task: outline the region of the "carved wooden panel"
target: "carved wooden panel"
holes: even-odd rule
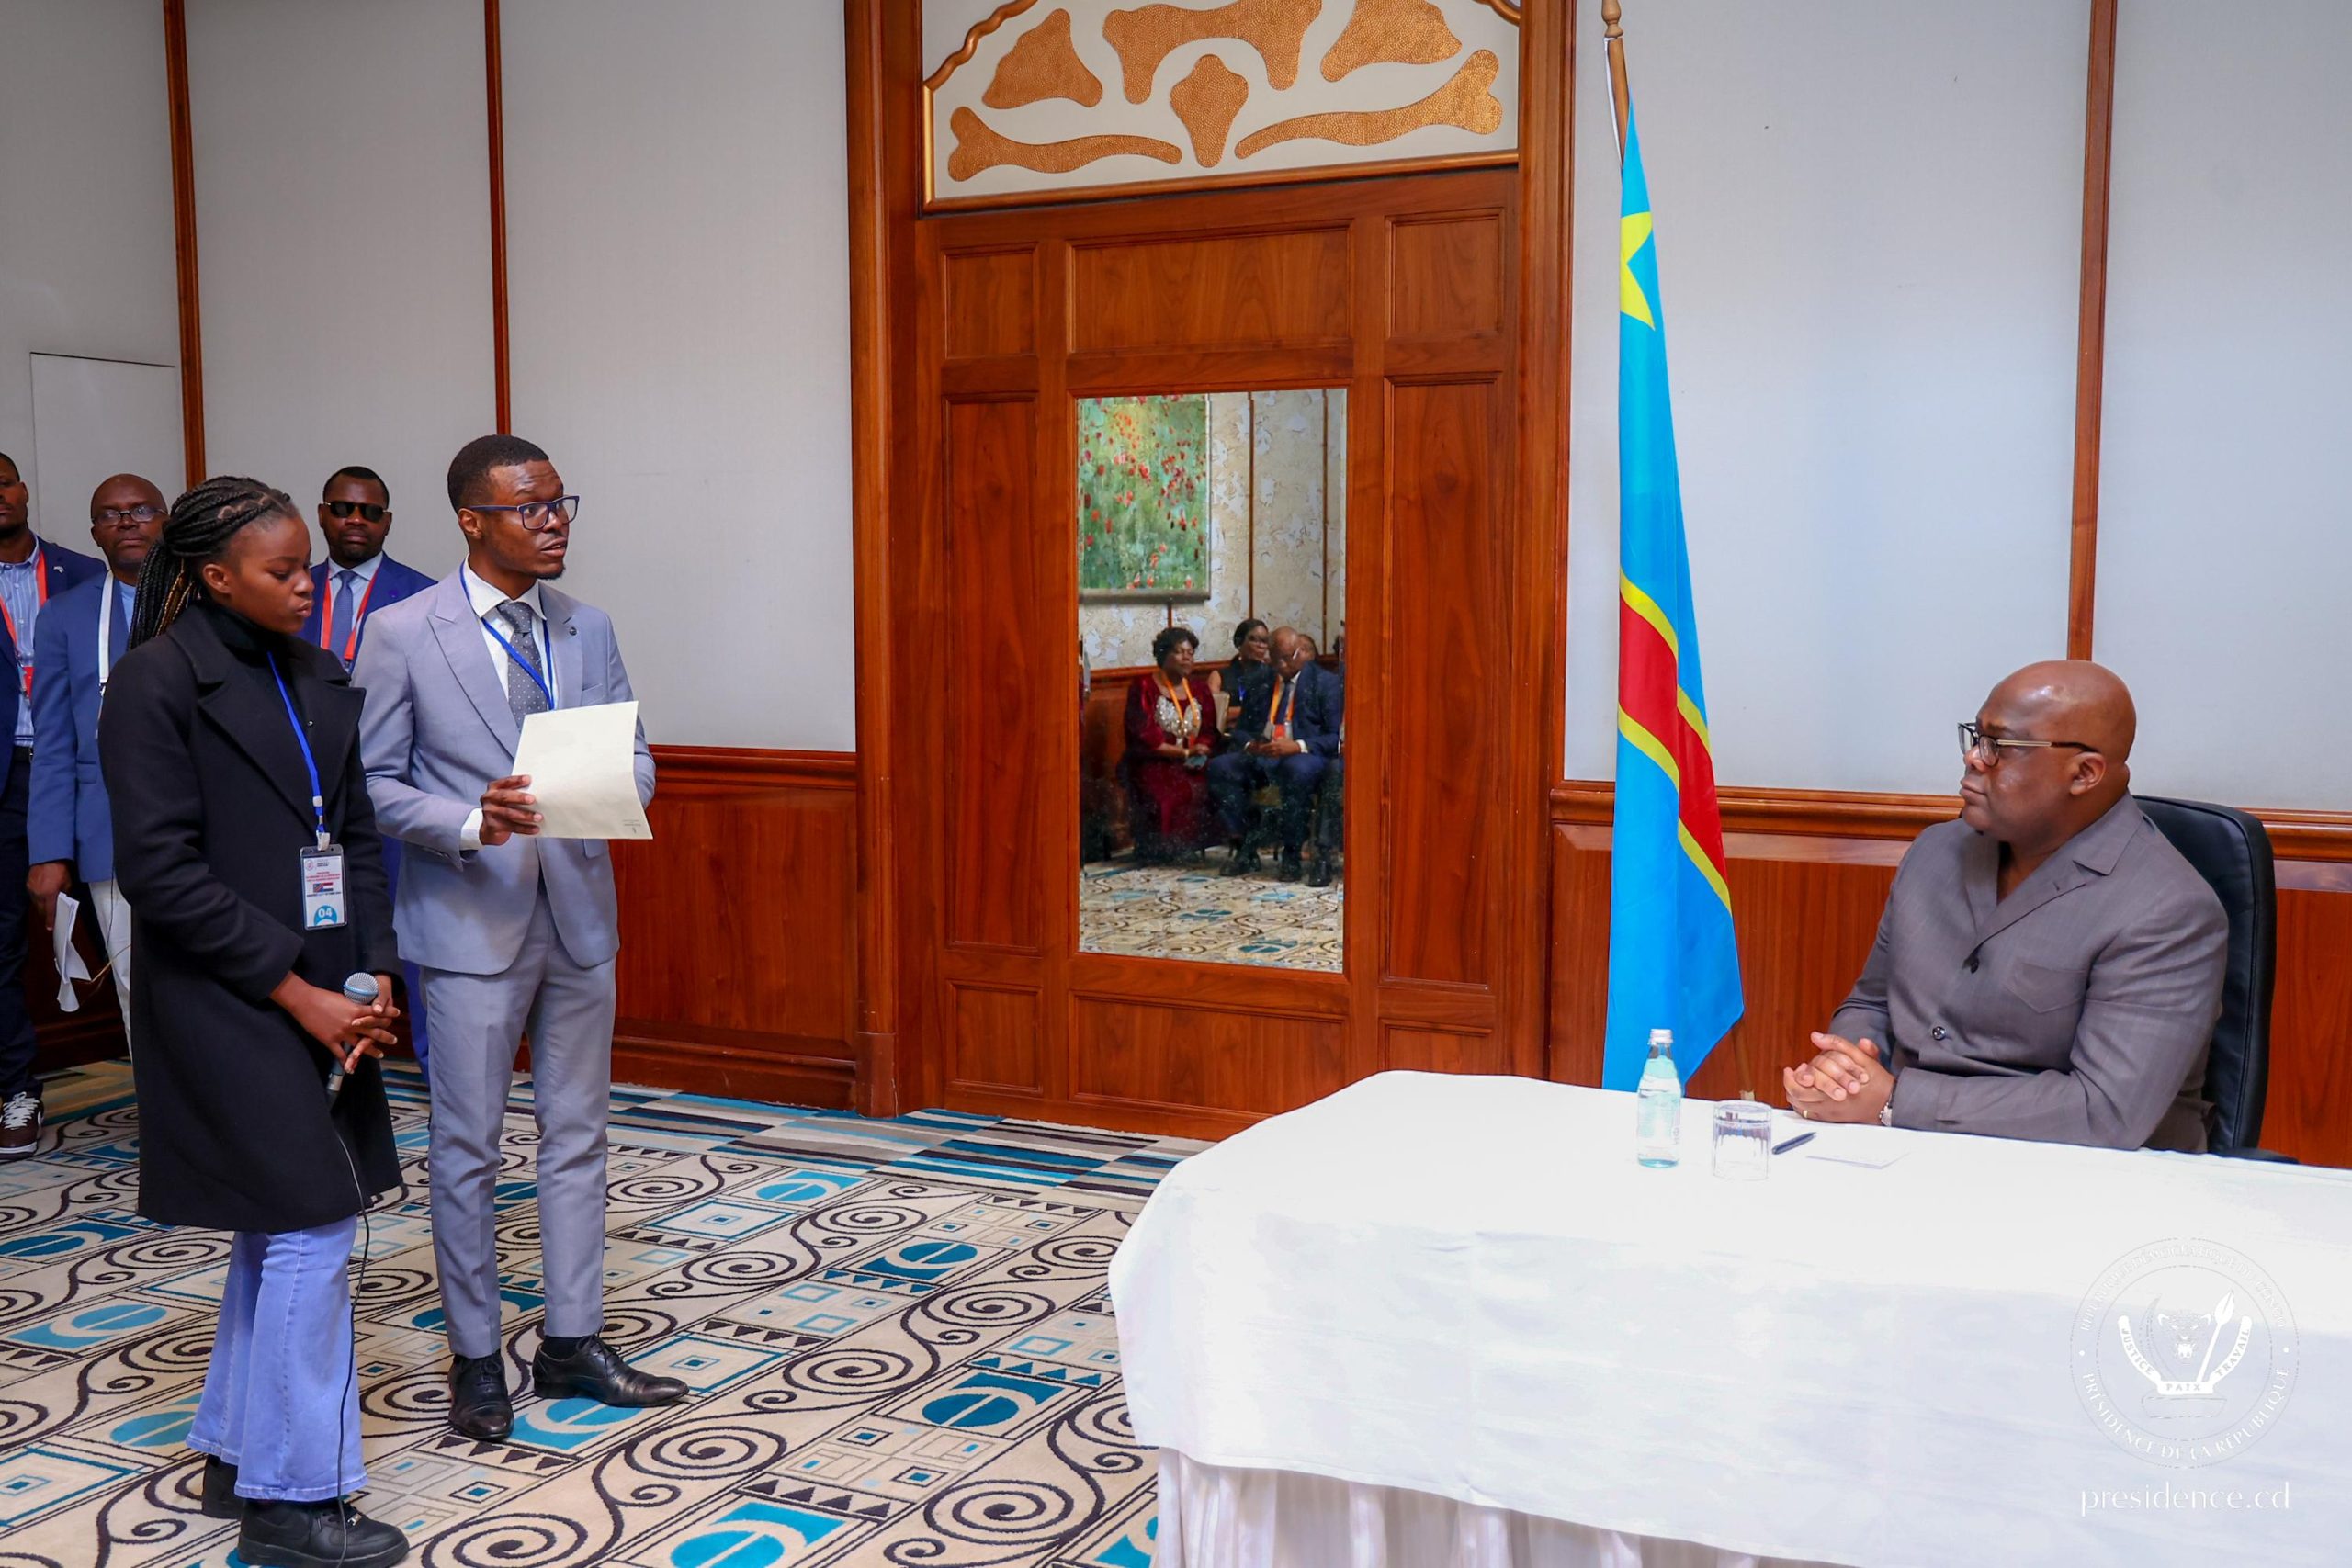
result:
[[[1495,884],[1504,843],[1505,745],[1512,710],[1508,640],[1510,598],[1497,509],[1496,405],[1500,390],[1491,383],[1392,386],[1388,424],[1387,648],[1398,652],[1389,664],[1389,756],[1410,763],[1385,771],[1387,803],[1381,840],[1387,883],[1384,971],[1389,977],[1473,985],[1491,982],[1501,933],[1493,926]]]
[[[621,926],[615,1053],[616,1079],[802,1102],[846,1107],[853,1082],[854,826],[854,759],[845,754],[664,747],[656,750],[662,786],[649,812],[655,840],[613,844]]]
[[[1508,1045],[1491,1033],[1476,1033],[1389,1025],[1383,1032],[1383,1066],[1385,1069],[1495,1075],[1506,1075],[1515,1070]]]
[[[950,1026],[948,1076],[955,1083],[1035,1093],[1040,1091],[1039,998],[1035,992],[954,985],[954,1010]]]
[[[1406,167],[1510,160],[1519,143],[1519,8],[1497,0],[1236,0],[1211,6],[1115,0],[1007,0],[975,19],[969,0],[924,0],[922,52],[929,101],[928,193],[934,207],[1036,200],[1140,186],[1304,178],[1351,165]]]
[[[1035,255],[1033,249],[946,255],[942,262],[944,346],[949,360],[1026,355],[1034,351],[1035,310]]]
[[[1033,400],[958,401],[948,405],[944,475],[946,496],[946,581],[963,586],[948,594],[945,669],[925,673],[944,684],[946,698],[940,780],[949,805],[945,937],[949,942],[1035,951],[1043,940],[1045,915],[1037,851],[1045,783],[1035,733],[1046,716],[1040,705],[1060,691],[1065,671],[1075,697],[1075,674],[1065,649],[1040,640],[1035,631],[1054,619],[1046,605],[1033,512],[1033,479],[1037,412]]]
[[[1437,337],[1498,333],[1504,319],[1502,221],[1499,214],[1483,214],[1462,218],[1395,223],[1391,229],[1390,333],[1402,338]]]
[[[1080,246],[1072,253],[1073,351],[1274,345],[1343,341],[1349,336],[1351,296],[1348,235],[1342,229]]]
[[[1292,1109],[1335,1090],[1345,1082],[1345,1026],[1320,1020],[1081,996],[1072,1001],[1069,1076],[1074,1100],[1109,1100],[1150,1106],[1270,1114]]]

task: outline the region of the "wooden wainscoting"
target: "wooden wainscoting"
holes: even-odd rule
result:
[[[789,1103],[848,1109],[856,1103],[859,1061],[855,1025],[855,758],[848,753],[657,746],[660,783],[650,815],[653,840],[614,845],[622,927],[613,1072],[615,1080]]]
[[[1953,797],[1725,790],[1723,798],[1729,874],[1747,1004],[1745,1017],[1693,1077],[1693,1093],[1724,1098],[1747,1090],[1780,1103],[1779,1070],[1808,1057],[1807,1033],[1824,1025],[1861,969],[1901,854],[1921,828],[1956,814]],[[2278,859],[2278,954],[2265,1145],[2309,1163],[2352,1167],[2352,1073],[2344,1045],[2352,1038],[2352,970],[2340,958],[2352,945],[2352,852],[2340,821],[2312,814],[2264,813]],[[1572,783],[1554,790],[1551,872],[1554,943],[1549,992],[1549,1075],[1561,1081],[1598,1083],[1606,1010],[1610,858],[1608,786]]]

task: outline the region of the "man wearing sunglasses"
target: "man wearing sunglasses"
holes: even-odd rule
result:
[[[433,579],[388,557],[383,548],[393,521],[387,485],[374,469],[354,464],[337,470],[327,481],[316,514],[329,559],[311,569],[315,591],[313,610],[302,631],[304,637],[332,650],[347,669],[355,663],[368,615],[432,587]]]
[[[2205,1060],[2222,1001],[2228,927],[2218,896],[2131,798],[2128,762],[2137,722],[2129,692],[2112,672],[2084,660],[2033,664],[2001,682],[1961,733],[1961,819],[1926,829],[1904,858],[1863,974],[1805,1065],[1783,1071],[1790,1105],[1809,1118],[2115,1147],[2202,1151],[2206,1146]]]
[[[388,557],[383,548],[393,521],[388,486],[376,470],[354,464],[337,470],[326,482],[316,516],[325,544],[329,559],[311,568],[314,589],[313,606],[301,635],[327,649],[348,669],[354,666],[370,616],[434,586],[433,579]],[[409,999],[410,1043],[422,1069],[430,1073],[430,1041],[426,1010],[421,1005],[422,981],[415,964],[405,963],[403,972]],[[396,901],[401,870],[401,842],[387,832],[383,837],[383,861],[391,896]]]

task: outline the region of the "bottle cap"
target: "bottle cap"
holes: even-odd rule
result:
[[[1649,1044],[1653,1047],[1663,1045],[1670,1046],[1672,1043],[1672,1034],[1670,1030],[1660,1028],[1650,1031]]]

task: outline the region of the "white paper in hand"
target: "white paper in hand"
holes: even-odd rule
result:
[[[52,951],[55,966],[60,977],[57,1002],[62,1011],[72,1012],[78,1010],[80,1003],[74,982],[91,980],[92,976],[74,942],[74,932],[78,917],[79,904],[70,894],[62,893],[57,897],[52,934]]]
[[[526,716],[511,773],[527,776],[541,822],[538,835],[548,838],[650,840],[651,836],[635,779],[635,741],[639,705],[635,701],[534,713]]]

